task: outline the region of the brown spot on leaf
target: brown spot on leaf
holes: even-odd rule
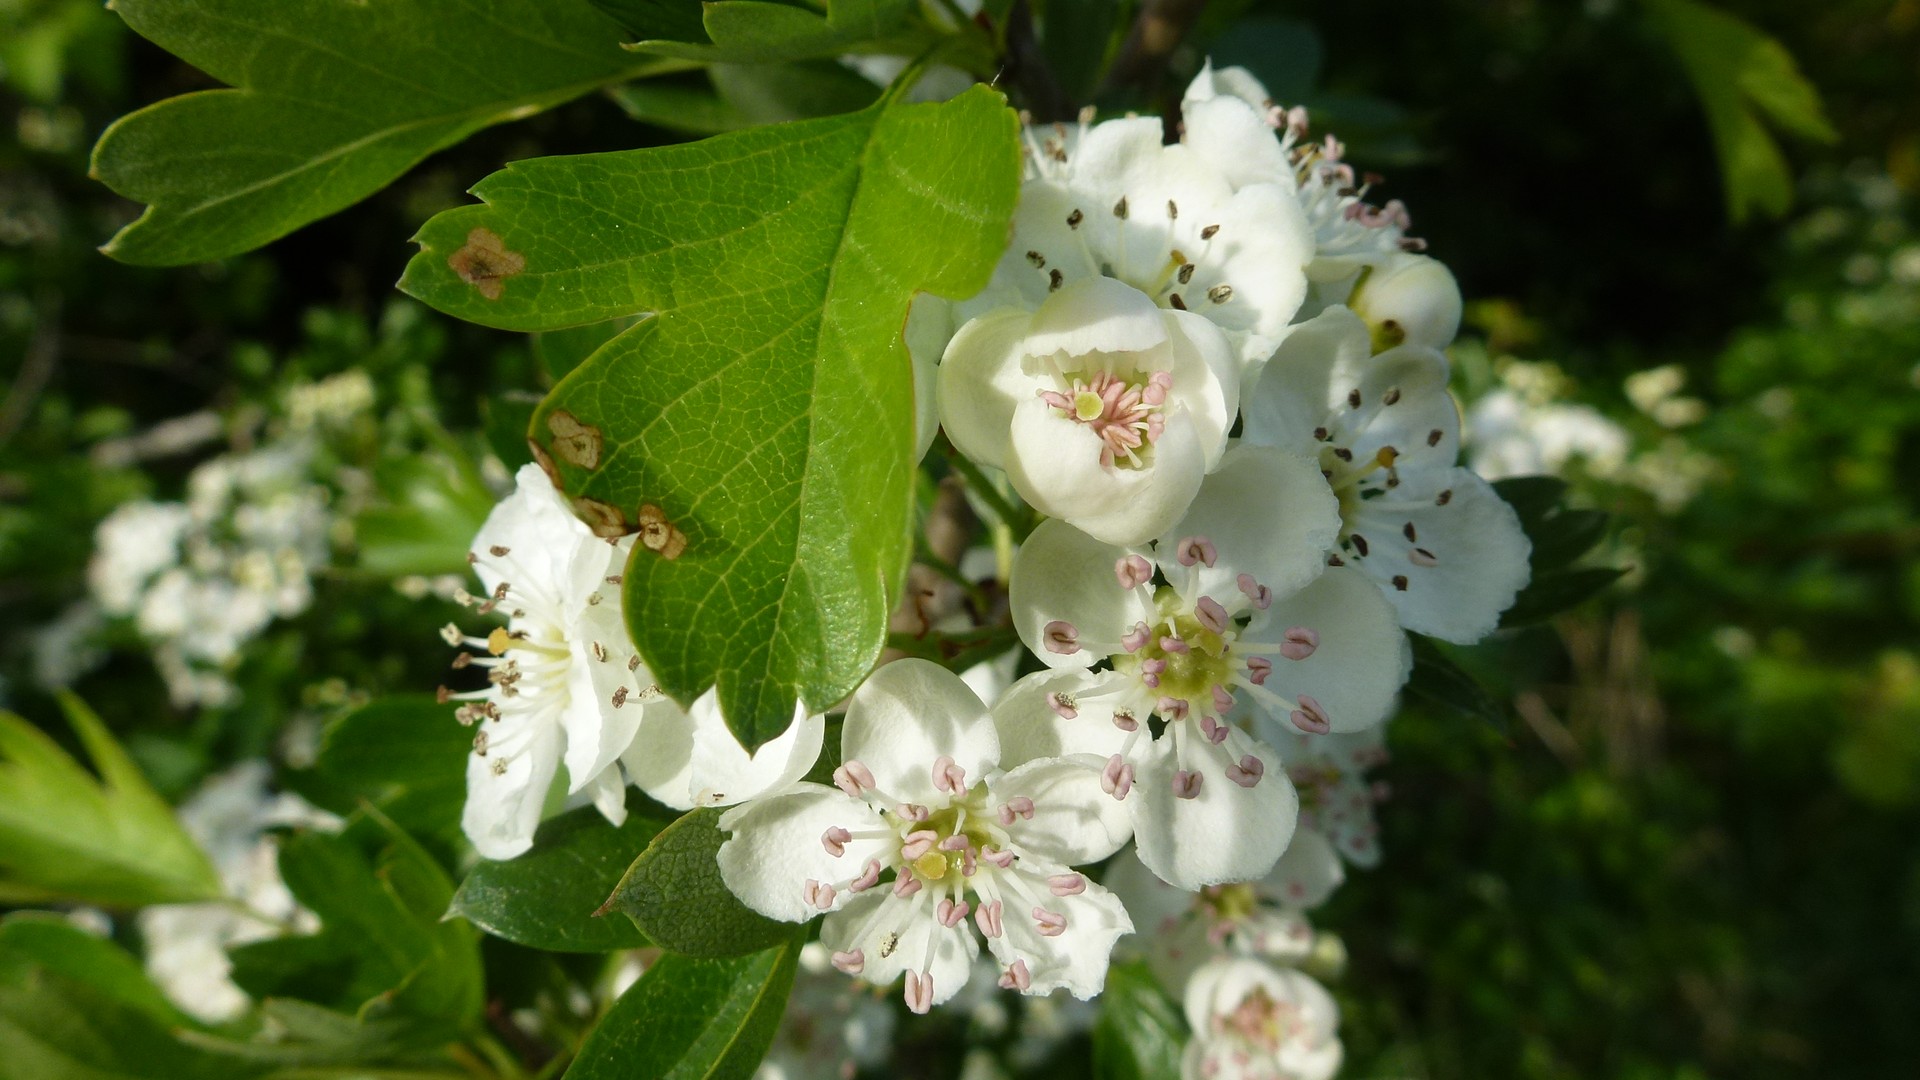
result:
[[[594,499],[582,497],[572,499],[572,505],[577,515],[587,524],[595,535],[606,538],[619,537],[633,530],[620,510],[610,504]]]
[[[596,468],[600,460],[603,442],[601,432],[596,426],[582,423],[572,414],[564,410],[557,410],[548,415],[547,426],[553,437],[553,450],[561,459],[581,468],[590,470]]]
[[[502,238],[490,229],[480,227],[469,232],[466,244],[447,257],[448,266],[488,300],[499,300],[503,292],[505,279],[523,272],[526,266],[525,255],[507,249]]]
[[[641,505],[638,510],[639,538],[641,545],[670,561],[676,559],[683,553],[687,545],[687,537],[665,517],[664,513],[658,506],[649,503]]]

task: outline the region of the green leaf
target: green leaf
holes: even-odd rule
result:
[[[1537,575],[1520,594],[1513,605],[1503,615],[1499,626],[1504,629],[1534,624],[1574,607],[1603,591],[1626,573],[1626,568],[1582,568]]]
[[[634,316],[579,326],[562,328],[532,335],[534,354],[552,380],[558,383],[588,359],[591,354],[638,321]],[[527,425],[522,425],[521,434],[524,441]]]
[[[606,85],[663,68],[621,51],[619,26],[583,0],[384,0],[374,4],[329,0],[116,0],[113,7],[135,31],[233,88],[181,95],[128,115],[106,130],[94,152],[93,173],[118,193],[151,205],[104,248],[114,258],[141,265],[181,265],[245,252],[359,201],[428,156],[488,126],[530,115]]]
[[[1531,562],[1535,573],[1564,568],[1589,551],[1604,537],[1611,517],[1604,511],[1561,507],[1532,523],[1527,532],[1532,543]]]
[[[416,834],[450,838],[457,835],[466,792],[466,761],[471,751],[472,731],[455,721],[452,707],[423,694],[380,699],[335,720],[325,730],[316,764],[320,777],[351,800],[365,799],[402,828]],[[348,814],[356,808],[352,802],[335,801],[330,808]]]
[[[1567,482],[1556,477],[1542,475],[1513,477],[1495,481],[1491,485],[1499,496],[1514,509],[1525,528],[1554,509],[1568,490]]]
[[[82,930],[60,917],[39,913],[13,913],[0,920],[0,964],[36,963],[59,970],[66,976],[84,984],[108,998],[165,1026],[194,1027],[195,1022],[177,1009],[148,978],[138,961],[115,943]]]
[[[599,910],[621,882],[630,864],[667,823],[660,809],[629,788],[627,821],[619,827],[610,826],[594,807],[582,807],[541,824],[530,851],[506,861],[482,860],[468,875],[453,898],[449,913],[464,917],[491,935],[526,946],[555,952],[602,952],[648,945],[648,939],[631,920],[601,915]]]
[[[879,105],[847,116],[753,129],[689,145],[518,162],[473,189],[487,204],[443,212],[426,225],[401,287],[440,310],[490,326],[536,332],[647,311],[657,313],[603,347],[556,388],[535,421],[568,491],[631,523],[650,504],[686,538],[685,551],[669,560],[638,544],[625,576],[626,616],[638,647],[661,686],[684,704],[717,682],[724,715],[744,744],[755,748],[790,725],[797,697],[821,709],[848,695],[879,657],[891,603],[910,554],[913,413],[911,376],[900,330],[915,291],[962,297],[982,287],[1004,243],[1020,180],[1015,117],[997,93],[979,86],[943,105]],[[564,444],[550,441],[555,425],[587,432]]]
[[[664,955],[617,1002],[587,1038],[567,1076],[568,1080],[629,1080],[638,1076],[656,1080],[745,1080],[753,1076],[776,1031],[793,981],[801,937],[789,927],[789,937],[779,946],[736,959],[706,960]]]
[[[321,1003],[356,1012],[360,1019],[404,1018],[421,1022],[426,1030],[451,1034],[472,1025],[481,1013],[483,986],[477,942],[471,928],[458,921],[441,921],[452,897],[452,886],[438,866],[404,833],[378,817],[366,817],[344,836],[303,830],[282,842],[279,866],[290,891],[322,921],[317,935],[276,939],[233,950],[235,979],[254,996],[323,997]],[[364,851],[355,833],[373,849]]]
[[[915,0],[825,0],[826,13],[776,0],[717,0],[702,5],[704,39],[694,37],[676,21],[674,29],[639,26],[635,32],[655,35],[629,46],[635,50],[665,57],[704,62],[764,63],[796,59],[832,57],[884,43],[889,50],[914,55],[933,40],[923,32],[917,34],[907,20]]]
[[[382,578],[413,574],[466,573],[468,545],[496,501],[470,462],[445,454],[390,458],[379,465],[377,480],[382,499],[354,519],[359,568]]]
[[[1094,1076],[1103,1080],[1157,1080],[1179,1076],[1182,1050],[1187,1037],[1185,1020],[1143,963],[1115,964],[1109,971],[1092,1037]]]
[[[1458,665],[1446,652],[1446,647],[1432,639],[1418,634],[1408,634],[1415,663],[1406,688],[1409,694],[1436,707],[1488,723],[1504,733],[1508,728],[1508,716],[1505,708],[1488,693],[1472,675]]]
[[[747,908],[724,886],[715,857],[727,835],[718,827],[720,808],[703,808],[687,813],[661,831],[632,864],[607,900],[604,909],[624,913],[655,943],[674,952],[696,957],[733,957],[763,949],[793,933],[793,925],[772,920]]]
[[[614,19],[629,33],[643,37],[654,37],[693,42],[706,40],[702,19],[702,0],[591,0],[592,4]]]
[[[60,704],[99,773],[98,780],[40,730],[14,714],[0,712],[0,903],[16,905],[60,900],[116,907],[210,899],[223,895],[221,883],[211,864],[97,717],[78,698],[63,693]]]
[[[538,394],[511,390],[482,401],[482,419],[488,446],[510,473],[533,460],[525,436],[540,400]]]
[[[1790,135],[1821,143],[1834,143],[1839,137],[1825,116],[1818,92],[1799,70],[1790,53],[1780,43],[1743,20],[1696,0],[1647,0],[1648,22],[1673,48],[1701,100],[1720,161],[1729,216],[1735,222],[1744,221],[1753,208],[1775,218],[1786,211],[1792,197],[1792,175],[1764,121]]]

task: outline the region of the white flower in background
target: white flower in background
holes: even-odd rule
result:
[[[1211,886],[1197,891],[1181,890],[1160,880],[1129,852],[1112,863],[1103,881],[1123,900],[1140,931],[1120,944],[1122,948],[1146,958],[1157,978],[1177,995],[1194,969],[1222,953],[1262,957],[1294,966],[1307,960],[1315,950],[1315,933],[1302,913],[1324,902],[1345,880],[1344,868],[1330,841],[1318,832],[1302,826],[1273,870],[1260,881]]]
[[[1346,862],[1360,867],[1376,867],[1381,857],[1374,808],[1389,796],[1387,782],[1369,779],[1367,773],[1388,761],[1384,725],[1357,732],[1314,735],[1298,732],[1276,736],[1276,743],[1284,753],[1289,775],[1301,797],[1301,828],[1323,835]]]
[[[1125,816],[1101,790],[1101,762],[1090,758],[1024,760],[1003,752],[1004,727],[955,675],[927,661],[906,658],[880,667],[851,698],[842,735],[843,764],[834,772],[837,788],[805,782],[729,811],[719,823],[732,834],[718,854],[725,884],[747,905],[773,918],[797,922],[827,912],[820,936],[840,970],[879,986],[905,975],[904,996],[911,1010],[922,1013],[960,992],[979,949],[970,921],[1001,967],[1001,986],[1036,995],[1061,987],[1086,998],[1102,990],[1112,944],[1133,927],[1117,898],[1070,867],[1104,859],[1126,842]]]
[[[896,1023],[895,1010],[854,984],[850,984],[833,971],[830,950],[814,941],[803,946],[799,958],[799,971],[771,1047],[755,1074],[755,1080],[851,1080],[861,1068],[877,1068],[888,1062]]]
[[[1334,564],[1352,566],[1377,583],[1407,629],[1455,642],[1472,643],[1492,632],[1529,577],[1530,544],[1515,514],[1484,479],[1455,464],[1459,443],[1459,411],[1447,389],[1448,364],[1442,353],[1407,344],[1373,356],[1367,326],[1347,308],[1335,307],[1296,328],[1271,359],[1245,402],[1245,441],[1314,457],[1338,499],[1341,522]]]
[[[1337,1035],[1338,1005],[1318,982],[1295,970],[1247,958],[1225,958],[1211,962],[1192,975],[1184,996],[1185,1012],[1193,1034],[1182,1059],[1182,1080],[1329,1080],[1338,1070],[1344,1053]]]
[[[1371,266],[1360,276],[1346,304],[1363,319],[1371,333],[1375,353],[1405,344],[1444,349],[1457,335],[1463,313],[1463,301],[1456,279],[1443,263],[1427,255],[1395,251]]]
[[[685,713],[656,686],[630,642],[623,617],[619,582],[633,538],[602,539],[576,516],[537,464],[520,469],[515,492],[493,510],[477,536],[469,558],[487,591],[476,610],[503,613],[509,621],[483,638],[466,636],[454,625],[442,632],[449,644],[476,649],[457,658],[454,666],[486,668],[488,687],[442,698],[463,700],[458,719],[476,728],[462,828],[480,853],[489,858],[512,858],[529,848],[557,769],[566,764],[569,794],[584,795],[615,825],[625,818],[625,788],[629,778],[654,798],[674,808],[731,803],[791,782],[810,768],[822,744],[824,720],[798,709],[790,729],[749,756],[727,729],[711,692]]]
[[[957,306],[958,322],[1001,306],[1038,307],[1048,294],[1087,277],[1106,276],[1133,286],[1159,306],[1198,313],[1222,328],[1243,365],[1267,356],[1306,295],[1305,265],[1314,256],[1311,232],[1288,188],[1278,183],[1233,184],[1214,163],[1184,144],[1163,145],[1160,121],[1142,116],[1071,129],[1063,125],[1026,129],[1028,175],[1016,213],[1012,241],[984,293]]]
[[[184,830],[207,852],[232,902],[151,906],[138,915],[147,972],[179,1008],[211,1024],[229,1020],[244,1012],[251,1000],[231,979],[227,948],[291,933],[311,933],[319,929],[316,917],[300,907],[280,876],[276,846],[265,830],[279,825],[338,829],[339,820],[289,793],[270,794],[266,787],[272,771],[265,761],[246,761],[210,779],[177,810]]]
[[[312,604],[312,574],[329,562],[329,494],[309,479],[314,451],[309,441],[295,440],[205,462],[189,476],[186,503],[134,502],[119,507],[98,526],[88,580],[95,600],[107,615],[133,617],[177,706],[228,704],[237,693],[227,675],[245,647],[275,620],[297,616]]]
[[[111,616],[129,616],[138,611],[143,593],[156,575],[179,562],[181,545],[193,519],[184,505],[136,500],[116,506],[95,529],[94,552],[88,566],[88,581],[93,598],[103,612]]]
[[[1483,395],[1467,413],[1464,439],[1473,471],[1490,480],[1529,475],[1562,475],[1575,460],[1582,461],[1591,473],[1602,478],[1615,476],[1625,465],[1631,442],[1626,430],[1590,406],[1552,402],[1536,402],[1519,390],[1503,386]]]
[[[1051,294],[1031,313],[1020,307],[1003,308],[969,321],[950,342],[938,373],[941,423],[957,447],[978,463],[1006,470],[1016,490],[1034,507],[1113,543],[1140,543],[1177,520],[1223,452],[1239,400],[1239,371],[1218,328],[1190,312],[1160,309],[1145,294],[1112,278],[1083,278]]]
[[[1106,760],[1105,787],[1130,810],[1141,859],[1165,880],[1188,889],[1264,876],[1287,845],[1298,804],[1274,750],[1228,720],[1240,700],[1255,719],[1304,730],[1355,729],[1383,719],[1409,670],[1410,654],[1391,609],[1364,577],[1326,567],[1327,551],[1340,527],[1335,499],[1311,462],[1270,448],[1242,446],[1227,454],[1181,522],[1150,544],[1134,548],[1105,544],[1058,520],[1045,522],[1028,538],[1015,560],[1010,584],[1013,619],[1023,641],[1052,670],[1027,677],[1012,687],[997,711],[1012,722],[1004,737],[1020,758],[1087,752]],[[1150,717],[1165,727],[1156,739]]]

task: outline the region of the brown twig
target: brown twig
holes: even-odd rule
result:
[[[1037,44],[1032,12],[1028,0],[1018,0],[1008,12],[1005,30],[1005,77],[1019,90],[1025,106],[1035,120],[1042,123],[1069,119],[1075,111]]]
[[[1151,93],[1164,77],[1167,60],[1188,34],[1206,6],[1207,0],[1144,0],[1140,12],[1107,76],[1106,88],[1110,89],[1129,84],[1139,85]]]

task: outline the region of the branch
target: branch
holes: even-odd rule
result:
[[[1146,0],[1108,75],[1106,90],[1128,83],[1137,84],[1150,90],[1156,88],[1165,72],[1166,61],[1188,34],[1206,6],[1207,0]]]

